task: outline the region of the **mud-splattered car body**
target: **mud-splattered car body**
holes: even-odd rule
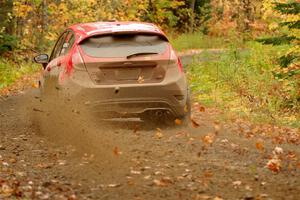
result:
[[[85,106],[93,112],[103,114],[106,116],[146,116],[154,114],[160,116],[165,114],[178,118],[184,118],[189,112],[189,105],[188,88],[185,75],[180,61],[164,33],[159,28],[152,24],[135,22],[97,22],[74,25],[66,29],[61,35],[57,41],[49,58],[46,54],[42,54],[34,58],[36,62],[43,64],[44,68],[43,77],[40,82],[42,95],[46,96],[51,93],[59,98],[63,97],[69,101],[75,101],[80,104]]]

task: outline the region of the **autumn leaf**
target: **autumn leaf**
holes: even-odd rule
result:
[[[157,128],[157,130],[155,134],[155,136],[157,139],[161,139],[163,136],[163,135],[160,128]]]
[[[212,198],[211,196],[204,194],[197,194],[194,199],[197,200],[208,200]]]
[[[221,128],[219,122],[215,122],[214,124],[215,134],[218,135]]]
[[[261,139],[257,141],[255,145],[257,150],[262,151],[264,151],[265,147],[264,149],[264,144],[263,139],[262,141]]]
[[[205,112],[205,107],[203,106],[199,106],[198,110],[200,111],[198,112]]]
[[[182,124],[182,120],[178,119],[174,119],[176,120],[174,121],[176,125],[181,125]]]
[[[139,125],[135,124],[133,128],[133,132],[134,134],[138,134],[138,132],[140,129]]]
[[[153,181],[153,183],[157,186],[164,187],[174,182],[172,180],[170,177],[164,177],[160,179],[161,180],[155,179]]]
[[[39,84],[37,82],[33,82],[32,84],[32,88],[39,88]]]
[[[287,155],[287,158],[290,160],[297,160],[297,157],[295,153],[290,151],[289,151]]]
[[[281,160],[276,156],[273,157],[275,158],[270,159],[267,163],[266,167],[270,170],[277,173],[281,170]]]
[[[137,81],[139,82],[137,83],[141,83],[139,84],[144,83],[144,81],[145,81],[143,76],[139,76]]]
[[[217,196],[218,197],[216,197],[212,200],[223,200],[223,198]]]
[[[209,171],[205,171],[203,174],[203,175],[205,178],[209,178],[213,177],[214,173],[213,175],[213,172]]]
[[[118,156],[122,154],[122,152],[120,152],[118,147],[115,147],[113,150],[114,155],[117,156]]]
[[[280,147],[275,147],[275,148],[272,153],[275,155],[278,155],[283,154],[283,149]]]
[[[164,182],[160,180],[156,179],[154,179],[153,182],[156,186],[164,187],[168,185]]]
[[[200,126],[199,123],[197,123],[192,117],[191,119],[192,125],[194,128],[198,128]]]
[[[216,137],[212,134],[209,134],[207,135],[202,138],[202,142],[207,145],[211,145],[214,141],[214,137]]]
[[[235,181],[232,183],[235,189],[236,189],[243,183],[240,181]]]
[[[2,190],[1,194],[2,194],[0,197],[3,195],[3,197],[10,197],[12,194],[14,190],[8,185],[7,184],[3,184],[2,187],[1,192]]]
[[[117,184],[113,183],[115,184],[108,184],[107,187],[114,188],[122,186],[120,185],[122,184]]]

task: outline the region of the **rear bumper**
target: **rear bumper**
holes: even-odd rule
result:
[[[160,86],[152,87],[145,87],[127,88],[117,87],[118,93],[116,93],[116,88],[82,88],[78,94],[74,96],[74,100],[81,105],[84,105],[84,108],[87,108],[89,112],[96,113],[112,113],[124,115],[127,114],[135,115],[139,115],[145,113],[149,111],[161,110],[166,111],[174,116],[184,116],[185,112],[184,110],[186,103],[187,90],[171,90],[166,86],[164,87]]]
[[[176,105],[170,104],[170,102],[160,99],[155,99],[151,100],[147,99],[142,100],[130,99],[125,100],[123,99],[122,101],[118,100],[119,101],[109,102],[103,102],[105,101],[95,103],[94,105],[89,106],[89,110],[94,113],[105,114],[103,115],[108,114],[124,116],[138,116],[143,114],[146,113],[154,111],[162,111],[170,114],[174,116],[180,116],[184,115],[184,104],[183,106],[180,104]]]
[[[109,113],[139,115],[149,111],[162,110],[167,111],[175,117],[180,117],[185,115],[185,109],[187,98],[187,85],[185,76],[183,74],[175,76],[167,80],[160,83],[150,84],[110,85],[103,86],[98,86],[94,84],[90,84],[82,85],[81,82],[71,79],[64,84],[59,92],[72,101],[82,107],[87,108],[89,112],[96,113],[104,113],[111,112]]]

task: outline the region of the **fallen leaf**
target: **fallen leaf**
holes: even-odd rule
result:
[[[205,178],[209,178],[213,177],[213,173],[211,171],[207,171],[203,173],[203,175]]]
[[[133,170],[130,171],[131,174],[140,175],[141,173],[141,171]]]
[[[142,177],[146,180],[149,180],[151,177],[151,175],[149,175]]]
[[[163,172],[159,171],[157,171],[153,173],[155,174],[153,175],[163,175]]]
[[[159,179],[154,179],[153,182],[156,186],[164,187],[167,186],[167,185],[172,183],[172,181],[170,177],[163,177],[162,179],[158,180]]]
[[[257,141],[255,145],[256,145],[256,149],[260,151],[264,151],[265,147],[264,149],[264,141],[260,139],[260,140]]]
[[[33,111],[38,112],[44,112],[44,111],[37,108],[33,108]]]
[[[235,189],[239,187],[242,183],[241,181],[235,181],[232,183]]]
[[[133,128],[133,133],[136,134],[137,134],[140,129],[139,125],[135,124],[135,126]]]
[[[113,150],[114,155],[116,155],[117,156],[122,154],[122,152],[120,152],[118,147],[115,147]]]
[[[216,136],[217,135],[218,135],[221,128],[219,122],[215,122],[214,127]]]
[[[254,190],[248,185],[246,185],[245,188],[245,190],[252,191]]]
[[[261,182],[260,184],[263,186],[267,184],[267,182]]]
[[[157,139],[161,139],[163,136],[163,135],[160,128],[157,128],[157,130],[155,136]]]
[[[58,160],[58,165],[63,165],[61,166],[66,165],[66,161],[64,160]]]
[[[199,106],[198,110],[200,111],[198,112],[205,112],[205,107],[203,106]]]
[[[33,82],[32,84],[32,88],[39,88],[39,84],[37,82]]]
[[[264,194],[259,194],[257,199],[266,198],[270,195],[266,194],[262,193]]]
[[[275,147],[274,151],[273,149],[273,154],[276,155],[283,154],[283,149],[280,147]]]
[[[204,194],[197,194],[194,199],[197,200],[207,200],[211,199],[211,196]]]
[[[2,184],[1,190],[0,190],[2,195],[0,197],[2,196],[3,197],[10,197],[12,194],[14,190],[8,185],[4,183],[5,184]]]
[[[108,184],[107,187],[114,188],[121,186],[121,184]]]
[[[276,156],[273,157],[275,158],[270,159],[267,163],[266,167],[270,170],[277,173],[281,170],[281,160]]]
[[[213,134],[209,134],[207,135],[202,138],[202,142],[207,145],[211,145],[213,143],[214,139],[215,136]]]
[[[127,180],[127,184],[130,185],[134,185],[135,183],[133,179],[131,178]]]
[[[192,117],[191,119],[192,125],[194,128],[198,128],[200,126],[199,123],[197,123]]]
[[[42,163],[40,163],[36,165],[36,167],[44,169],[47,169],[52,167],[52,164]]]
[[[216,197],[212,200],[223,200],[223,198],[217,196],[218,197]]]
[[[157,186],[163,187],[167,185],[167,184],[160,180],[156,179],[155,180],[154,178],[153,183]]]
[[[290,151],[289,151],[287,155],[287,158],[290,160],[297,160],[297,157],[295,153]]]
[[[224,139],[220,141],[222,142],[220,143],[224,143],[224,144],[229,142],[228,139]]]
[[[181,125],[182,124],[182,120],[178,119],[175,119],[175,124],[177,125]]]
[[[145,81],[143,76],[139,76],[137,81],[139,82],[137,83],[144,83],[144,81]]]

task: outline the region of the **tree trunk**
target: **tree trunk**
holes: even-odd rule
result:
[[[13,7],[13,0],[1,0],[0,3],[0,29],[1,31],[2,27],[5,27],[5,33],[10,34],[10,35],[13,34],[13,21],[8,17],[8,13],[11,13],[12,15]]]
[[[191,15],[190,24],[190,32],[193,32],[194,30],[194,26],[195,12],[195,6],[196,0],[191,0],[190,7],[191,11],[192,11]]]

